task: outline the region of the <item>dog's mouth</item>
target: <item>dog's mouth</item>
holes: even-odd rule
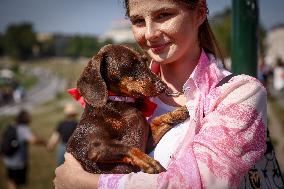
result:
[[[150,97],[157,96],[161,94],[166,91],[167,87],[168,88],[166,84],[160,81],[155,81],[157,82],[152,81],[152,82],[141,79],[142,80],[135,81],[125,80],[121,83],[120,88],[121,93],[125,96],[128,96],[138,98]]]

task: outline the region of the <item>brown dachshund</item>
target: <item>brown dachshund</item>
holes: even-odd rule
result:
[[[148,68],[146,60],[140,54],[125,46],[119,45],[106,45],[91,59],[81,75],[77,83],[77,89],[86,102],[85,108],[77,127],[67,144],[67,151],[71,153],[81,164],[85,170],[94,173],[123,173],[136,172],[141,170],[148,173],[158,173],[166,170],[157,161],[145,154],[147,146],[152,149],[165,133],[176,124],[182,122],[189,117],[185,107],[181,107],[174,111],[161,116],[154,119],[150,125],[147,122],[145,117],[137,107],[142,105],[145,98],[159,95],[166,90],[167,86],[161,81],[159,77]],[[108,96],[110,91],[118,96],[127,97],[133,97],[137,100],[131,102],[110,100]]]

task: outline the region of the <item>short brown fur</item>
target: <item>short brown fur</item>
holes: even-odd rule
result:
[[[140,170],[150,173],[158,173],[166,170],[157,161],[145,154],[146,148],[151,149],[155,146],[164,134],[176,124],[181,122],[188,118],[188,113],[185,107],[181,107],[174,111],[154,119],[152,124],[149,125],[141,112],[137,109],[138,103],[120,102],[108,100],[108,91],[112,91],[119,96],[128,96],[138,98],[137,102],[141,102],[141,99],[161,94],[167,87],[158,76],[151,72],[146,63],[139,53],[125,46],[119,45],[105,45],[88,63],[80,77],[77,83],[78,90],[85,100],[86,104],[84,111],[77,127],[67,144],[67,151],[71,153],[82,165],[85,170],[94,173],[123,173],[136,172]]]

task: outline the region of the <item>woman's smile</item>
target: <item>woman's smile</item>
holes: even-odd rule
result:
[[[190,53],[199,51],[198,40],[198,29],[203,20],[199,16],[196,11],[190,11],[188,7],[176,1],[156,0],[131,0],[129,3],[130,12],[129,13],[130,20],[132,24],[132,29],[134,36],[140,47],[154,60],[164,64],[176,62],[191,62],[190,57],[192,56]]]
[[[166,42],[168,43],[154,44],[150,45],[149,47],[153,53],[157,54],[162,53],[169,47],[170,43],[171,42]]]

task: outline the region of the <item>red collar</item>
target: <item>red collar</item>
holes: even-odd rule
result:
[[[143,114],[146,117],[150,117],[153,113],[157,106],[157,105],[148,99],[144,99],[143,107],[142,105],[139,109]],[[80,94],[77,88],[70,88],[72,89],[68,89],[67,91],[74,99],[80,103],[83,108],[84,108],[86,103],[85,102],[83,98]],[[134,102],[135,100],[135,98],[129,97],[124,97],[118,96],[114,93],[113,92],[109,92],[108,94],[110,98],[108,99],[115,101],[119,101]]]

